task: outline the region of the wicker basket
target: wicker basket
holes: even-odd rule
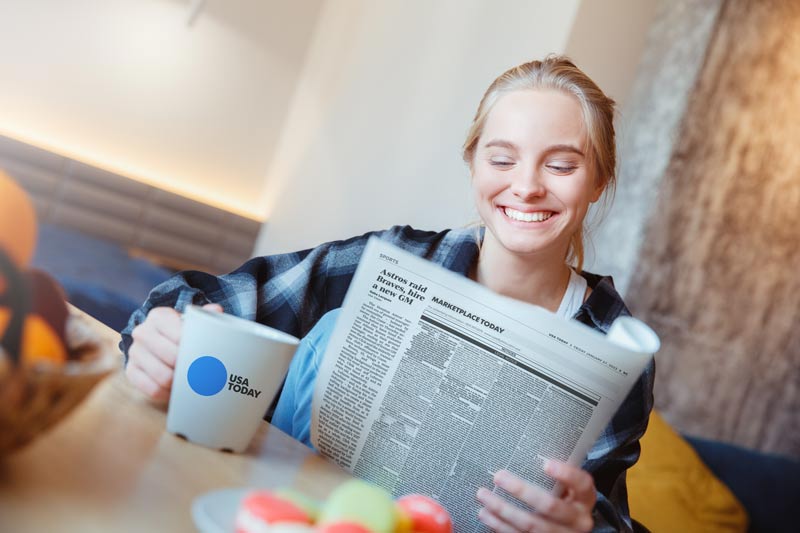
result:
[[[95,385],[119,366],[119,356],[114,347],[95,333],[87,319],[81,315],[72,313],[67,320],[67,337],[70,360],[62,366],[11,367],[7,359],[0,361],[0,455],[20,448],[61,420],[84,399]]]

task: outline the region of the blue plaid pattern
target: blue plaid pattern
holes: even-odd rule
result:
[[[142,322],[153,307],[170,306],[182,311],[189,304],[201,305],[212,302],[220,304],[226,312],[265,324],[301,338],[305,336],[325,313],[341,306],[369,236],[376,236],[414,254],[432,261],[466,277],[478,254],[478,232],[469,228],[436,232],[416,230],[408,226],[396,226],[384,231],[368,233],[359,237],[323,244],[315,248],[293,253],[254,258],[227,275],[216,276],[196,271],[181,272],[153,289],[144,305],[133,313],[126,328],[122,332],[120,347],[126,358],[133,328]],[[639,439],[644,434],[653,402],[654,366],[651,362],[591,451],[583,467],[593,475],[599,496],[594,511],[595,531],[633,531],[627,501],[625,471],[637,461],[640,453]],[[610,278],[583,273],[593,291],[573,318],[605,334],[615,318],[629,313]]]

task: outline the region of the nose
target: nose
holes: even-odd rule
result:
[[[534,198],[541,197],[546,194],[546,189],[542,180],[542,177],[537,169],[533,168],[524,169],[512,180],[511,187],[512,193],[521,200],[528,200]]]

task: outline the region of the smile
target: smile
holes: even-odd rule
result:
[[[551,211],[522,212],[508,207],[502,209],[506,216],[514,220],[524,222],[542,222],[547,220],[552,217],[555,213]]]

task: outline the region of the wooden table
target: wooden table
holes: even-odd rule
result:
[[[153,405],[128,384],[120,368],[93,390],[89,397],[64,420],[25,448],[0,460],[0,531],[30,532],[189,531],[195,530],[190,513],[192,501],[204,492],[227,487],[265,487],[292,486],[316,498],[324,498],[336,485],[349,477],[344,471],[316,455],[303,445],[265,422],[247,452],[237,455],[211,450],[187,442],[165,432],[166,410]],[[93,325],[113,347],[119,341],[118,334],[95,320]]]

